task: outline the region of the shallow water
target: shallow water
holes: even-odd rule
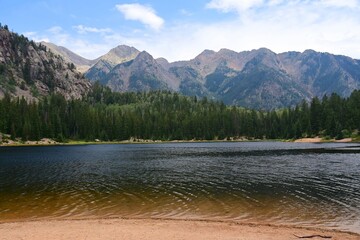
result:
[[[360,233],[360,147],[355,144],[317,144],[266,142],[246,142],[242,143],[188,143],[154,144],[97,145],[37,147],[0,147],[0,221],[31,219],[112,217],[142,217],[210,219],[299,225],[304,226],[327,227],[353,231]]]

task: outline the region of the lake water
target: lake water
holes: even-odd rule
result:
[[[115,217],[166,218],[232,220],[247,222],[276,223],[304,226],[327,227],[360,232],[360,147],[356,144],[321,144],[262,142],[248,142],[230,143],[186,143],[152,144],[98,145],[32,147],[0,147],[0,221],[8,221],[30,219],[47,219]]]

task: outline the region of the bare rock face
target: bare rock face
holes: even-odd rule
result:
[[[85,76],[92,81],[98,81],[102,83],[106,81],[107,76],[114,67],[119,64],[130,61],[136,58],[140,52],[137,49],[123,45],[121,45],[112,49],[106,54],[94,60],[94,63],[88,71],[86,71]]]
[[[112,49],[106,54],[95,60],[103,60],[115,66],[115,65],[132,60],[136,58],[140,52],[140,51],[134,48],[135,47],[131,47],[124,45],[120,45]]]
[[[29,41],[26,37],[10,32],[4,28],[0,28],[0,92],[7,93],[13,96],[22,96],[30,100],[53,93],[58,93],[62,95],[67,99],[78,99],[87,94],[91,87],[91,83],[84,78],[83,74],[77,71],[74,64],[64,60],[61,56],[56,54],[48,49],[44,45]]]
[[[174,76],[170,73],[161,65],[148,53],[144,51],[144,52],[139,53],[135,59],[121,64],[119,64],[115,67],[107,74],[103,83],[107,85],[114,90],[123,92],[126,91],[144,91],[164,89],[177,91],[179,88],[180,81]]]

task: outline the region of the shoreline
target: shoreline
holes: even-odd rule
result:
[[[125,239],[129,240],[136,239],[146,239],[150,240],[161,239],[170,239],[174,240],[187,239],[191,240],[210,239],[240,239],[255,240],[259,239],[280,240],[297,239],[307,237],[317,239],[326,238],[346,240],[351,240],[360,239],[360,234],[351,232],[321,228],[303,227],[287,225],[278,225],[221,220],[191,219],[131,218],[101,218],[99,219],[65,219],[43,220],[29,220],[9,222],[0,222],[0,239],[22,239],[33,240],[51,239],[55,240],[66,239]]]
[[[220,140],[164,140],[166,141],[160,140],[134,139],[119,141],[77,141],[69,140],[69,142],[57,142],[54,140],[46,138],[39,141],[29,141],[23,142],[17,141],[13,141],[6,143],[0,143],[0,147],[5,146],[13,147],[20,146],[64,146],[87,145],[96,145],[119,144],[155,144],[178,143],[201,143],[236,142],[271,142],[298,143],[360,143],[359,139],[350,138],[346,138],[338,140],[332,139],[326,139],[318,137],[312,138],[288,139],[246,139]]]

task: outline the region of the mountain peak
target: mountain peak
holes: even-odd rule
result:
[[[311,49],[307,49],[302,53],[305,54],[314,54],[319,53]]]
[[[207,50],[205,50],[199,54],[196,58],[203,57],[208,57],[214,54],[216,54],[216,52],[215,51],[206,49]]]
[[[162,57],[159,58],[158,59],[157,57],[156,62],[161,65],[164,69],[169,69],[170,65],[169,61],[166,59]]]
[[[143,51],[139,53],[137,57],[138,58],[143,58],[154,59],[152,55],[149,53],[145,51]]]
[[[104,60],[114,65],[115,65],[132,60],[137,57],[137,56],[140,52],[140,51],[133,47],[130,47],[126,45],[120,45],[112,49],[106,54],[96,60]]]
[[[221,48],[223,49],[220,49],[218,53],[221,54],[236,54],[236,52],[232,50],[225,48]]]
[[[120,57],[124,57],[123,58],[134,53],[140,53],[138,52],[140,51],[133,47],[125,45],[120,45],[110,50],[109,53],[113,53]]]
[[[254,51],[262,54],[267,54],[276,55],[276,53],[275,53],[269,49],[267,48],[260,48],[256,50],[252,50]]]

